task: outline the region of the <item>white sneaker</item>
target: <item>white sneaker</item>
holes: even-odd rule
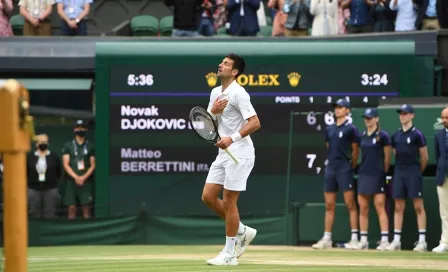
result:
[[[257,230],[253,228],[246,226],[245,225],[245,230],[243,234],[241,235],[237,235],[237,240],[238,240],[235,247],[236,255],[237,258],[241,257],[249,245],[254,239],[257,233]]]
[[[357,244],[353,246],[352,245],[352,249],[357,250],[367,250],[369,249],[369,245],[367,241],[364,242],[362,241],[358,242],[357,243]]]
[[[394,240],[389,244],[390,245],[386,247],[386,251],[394,251],[401,250],[401,242],[396,240]]]
[[[332,248],[333,244],[332,246],[332,240],[322,239],[320,240],[316,243],[312,245],[312,248],[315,249],[325,249]]]
[[[386,251],[390,244],[388,241],[381,241],[376,249],[379,251]]]
[[[414,247],[413,251],[420,252],[426,252],[427,250],[427,243],[424,241],[419,241],[414,244],[415,245],[415,249]]]
[[[235,254],[230,254],[228,251],[224,250],[218,254],[215,258],[207,260],[207,262],[205,262],[209,265],[220,266],[237,266],[238,264],[238,262]]]
[[[445,244],[444,243],[440,243],[439,245],[432,250],[432,252],[437,253],[441,253],[448,252],[448,246]]]
[[[350,249],[351,250],[356,249],[356,246],[357,248],[359,242],[357,241],[359,240],[352,240],[344,244],[344,246],[346,249]]]

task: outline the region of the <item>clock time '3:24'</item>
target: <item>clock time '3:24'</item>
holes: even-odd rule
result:
[[[361,77],[361,84],[364,86],[387,86],[388,82],[388,79],[387,74],[379,75],[381,74],[371,74],[373,75],[366,74],[362,74]]]

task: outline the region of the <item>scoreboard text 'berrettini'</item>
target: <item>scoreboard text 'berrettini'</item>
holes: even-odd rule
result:
[[[412,72],[414,48],[413,43],[399,42],[361,42],[357,43],[335,42],[315,42],[259,41],[255,42],[191,41],[172,42],[158,41],[154,42],[118,42],[97,44],[96,74],[97,144],[97,187],[103,192],[110,192],[107,196],[96,194],[101,203],[109,203],[108,207],[98,211],[104,214],[113,214],[121,211],[120,204],[124,201],[135,201],[135,207],[146,199],[145,184],[177,179],[187,182],[203,182],[209,167],[217,153],[217,149],[208,143],[199,140],[188,122],[188,115],[191,108],[197,105],[207,107],[211,90],[220,84],[216,74],[219,64],[227,53],[237,53],[246,59],[246,72],[236,80],[248,91],[263,128],[253,135],[256,152],[256,163],[250,179],[256,180],[265,174],[275,177],[272,182],[285,178],[288,148],[289,118],[291,111],[303,113],[294,119],[294,143],[292,153],[292,175],[322,175],[325,157],[323,129],[334,122],[331,104],[341,97],[350,100],[353,107],[377,106],[379,100],[390,97],[409,96],[413,95]],[[123,190],[123,183],[128,189]]]

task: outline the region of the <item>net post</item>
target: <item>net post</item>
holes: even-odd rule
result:
[[[27,265],[28,229],[27,204],[26,158],[26,154],[30,149],[30,144],[31,134],[34,138],[34,128],[32,124],[32,118],[29,114],[29,93],[20,83],[15,80],[8,80],[0,83],[0,125],[3,131],[0,135],[0,151],[3,155],[4,173],[3,189],[4,199],[4,253],[5,257],[4,266],[6,272],[27,272]]]

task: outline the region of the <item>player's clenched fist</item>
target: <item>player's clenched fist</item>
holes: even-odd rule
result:
[[[222,149],[225,149],[229,147],[233,142],[231,137],[223,137],[214,145]]]
[[[227,99],[219,100],[219,96],[215,101],[211,109],[211,113],[215,115],[220,114],[227,105],[228,104],[228,100]]]

